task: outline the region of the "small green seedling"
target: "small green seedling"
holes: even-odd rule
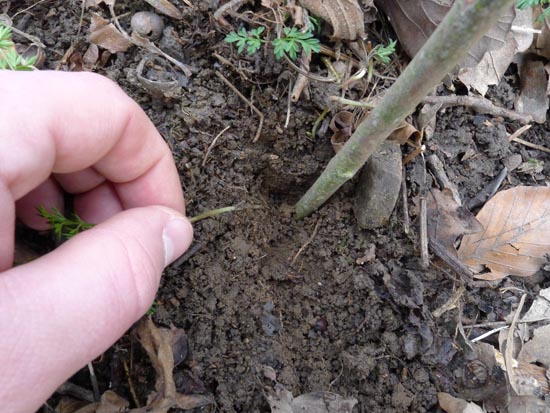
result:
[[[246,29],[242,28],[237,32],[232,32],[227,35],[225,39],[226,43],[236,43],[237,49],[239,54],[243,52],[246,47],[246,52],[248,55],[252,55],[256,53],[261,47],[262,43],[264,42],[260,37],[264,31],[266,27],[261,26],[251,30],[247,33]]]
[[[392,40],[387,46],[380,44],[375,47],[372,51],[373,57],[381,63],[386,64],[386,65],[390,63],[390,56],[395,52],[396,40]]]
[[[37,55],[27,59],[22,58],[17,52],[14,44],[12,40],[12,33],[11,28],[0,24],[0,69],[16,70],[21,71],[27,71],[34,70],[34,65],[37,59]]]
[[[265,29],[264,27],[259,27],[248,32],[242,27],[238,32],[232,32],[227,35],[225,39],[226,43],[235,43],[237,46],[238,53],[242,53],[245,49],[248,55],[254,54],[260,49],[262,44],[271,43],[274,47],[274,55],[280,61],[287,53],[291,60],[296,60],[298,53],[303,49],[305,52],[320,53],[320,41],[314,37],[311,29],[304,32],[300,31],[296,27],[290,28],[285,28],[283,36],[272,41],[267,41],[261,38],[261,36]]]
[[[39,206],[38,209],[39,215],[46,219],[51,226],[56,236],[60,239],[69,239],[82,232],[93,227],[94,225],[86,222],[79,217],[76,213],[73,213],[72,218],[65,217],[56,207],[49,211],[43,206]]]
[[[540,6],[542,10],[542,14],[539,16],[538,20],[539,22],[543,20],[547,17],[550,17],[550,8],[544,6],[550,6],[550,0],[518,0],[517,7],[521,10],[528,8],[526,7],[531,7]]]

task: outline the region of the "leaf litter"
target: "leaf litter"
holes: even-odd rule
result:
[[[156,374],[154,390],[148,395],[146,406],[129,409],[129,402],[112,391],[106,391],[98,402],[82,406],[70,398],[62,398],[56,409],[61,413],[113,413],[123,411],[127,413],[166,413],[173,408],[188,410],[202,407],[212,404],[213,400],[207,396],[199,394],[183,394],[177,391],[173,373],[174,368],[186,358],[188,353],[187,346],[187,337],[184,329],[174,328],[158,328],[151,319],[148,317],[139,322],[134,333],[150,359]]]
[[[483,231],[467,235],[463,238],[458,254],[463,263],[476,273],[475,278],[487,280],[499,280],[509,275],[527,277],[536,273],[547,261],[547,256],[550,252],[550,239],[548,235],[550,228],[550,187],[533,187],[519,186],[508,190],[497,193],[478,213],[477,218],[484,227]],[[486,269],[490,269],[489,273],[480,273]]]

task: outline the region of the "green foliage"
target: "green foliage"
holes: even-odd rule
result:
[[[396,40],[392,40],[386,47],[381,44],[377,45],[373,50],[373,55],[375,59],[384,64],[389,64],[391,60],[390,59],[390,55],[394,53],[395,51]]]
[[[39,206],[38,209],[39,214],[48,221],[57,237],[61,239],[67,239],[71,238],[77,234],[93,227],[93,225],[84,221],[74,212],[72,218],[65,217],[58,209],[54,208],[50,211],[46,210],[44,206]]]
[[[531,7],[540,6],[542,10],[542,13],[540,17],[539,15],[538,21],[542,21],[545,17],[550,17],[550,8],[546,7],[544,7],[550,5],[550,0],[518,0],[517,3],[517,7],[522,10],[528,7]]]
[[[36,55],[28,59],[24,59],[19,55],[15,49],[15,46],[12,40],[12,36],[11,29],[6,26],[0,25],[0,69],[4,69],[24,71],[34,70],[33,66],[36,62]]]
[[[242,27],[239,32],[232,32],[227,35],[225,39],[226,43],[236,43],[238,49],[238,53],[242,53],[245,48],[248,55],[252,55],[258,51],[264,41],[260,37],[265,29],[262,25],[254,30],[253,28],[249,33]]]
[[[320,52],[320,44],[319,40],[313,37],[313,33],[311,31],[301,32],[295,27],[291,28],[285,28],[283,37],[275,39],[272,43],[274,47],[274,54],[277,59],[282,59],[287,52],[291,60],[296,60],[298,52],[302,49],[307,53],[313,52],[316,53]]]
[[[284,36],[270,42],[274,47],[274,54],[277,59],[283,58],[286,52],[291,60],[296,60],[298,52],[302,51],[318,53],[320,50],[320,43],[318,39],[314,38],[313,33],[309,30],[305,32],[301,32],[296,28],[284,28]],[[248,32],[243,27],[237,32],[232,32],[227,35],[225,39],[226,43],[235,43],[237,47],[238,53],[242,53],[245,49],[247,54],[252,55],[258,51],[263,43],[269,42],[260,38],[265,29],[264,27],[259,27]],[[312,24],[313,29],[317,23],[317,22]]]

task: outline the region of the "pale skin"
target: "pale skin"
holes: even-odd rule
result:
[[[54,72],[16,72],[0,71],[0,95],[5,103],[0,111],[0,283],[0,403],[2,410],[14,413],[33,412],[69,377],[108,348],[147,311],[154,299],[163,268],[184,252],[192,242],[192,228],[185,216],[184,199],[177,171],[169,149],[144,112],[110,80],[96,75],[83,73],[73,74]],[[36,213],[37,205],[62,208],[65,193],[73,194],[76,211],[83,219],[99,225],[76,236],[51,253],[25,265],[12,267],[14,246],[14,228],[16,217],[31,228],[44,229],[48,226]]]

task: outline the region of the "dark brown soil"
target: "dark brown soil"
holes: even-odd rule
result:
[[[136,48],[113,56],[99,72],[113,79],[144,107],[172,148],[186,193],[188,215],[192,216],[208,210],[235,204],[241,210],[197,223],[193,255],[166,271],[156,302],[155,323],[185,328],[193,356],[176,374],[190,368],[204,385],[204,392],[213,396],[217,405],[200,411],[243,412],[269,412],[259,367],[264,364],[276,370],[278,382],[297,395],[320,389],[359,399],[355,412],[438,412],[437,391],[456,394],[462,390],[465,362],[463,344],[456,334],[456,322],[460,316],[465,323],[500,320],[515,309],[520,294],[513,290],[468,287],[463,297],[460,314],[455,308],[436,320],[430,313],[445,303],[460,285],[460,278],[440,263],[425,271],[420,264],[416,226],[408,236],[404,234],[402,207],[399,203],[387,226],[377,231],[362,231],[356,224],[352,208],[353,183],[346,184],[320,211],[300,222],[293,217],[293,205],[316,178],[333,154],[328,137],[309,139],[306,135],[320,112],[315,96],[326,94],[326,85],[311,83],[312,101],[302,99],[291,107],[289,126],[285,128],[289,70],[266,52],[240,62],[247,67],[246,78],[213,57],[214,52],[237,64],[240,57],[223,40],[224,34],[212,24],[211,13],[217,9],[218,1],[192,0],[197,8],[180,22],[163,17],[183,41],[182,60],[196,71],[178,98],[152,98],[135,80],[134,70],[145,52]],[[439,115],[436,134],[426,143],[429,153],[437,153],[466,203],[500,172],[502,158],[514,153],[546,162],[544,171],[534,176],[513,172],[503,186],[547,184],[550,168],[547,155],[507,141],[505,132],[515,131],[519,125],[456,108]],[[47,45],[45,69],[53,69],[70,46],[85,52],[90,13],[86,10],[79,38],[80,2],[47,1],[14,18],[15,27],[37,36]],[[114,377],[121,351],[130,347],[131,338],[126,337],[99,364],[102,391],[110,387],[130,400],[125,376]],[[423,158],[417,157],[407,168],[410,207],[414,214],[416,198],[425,185]],[[259,142],[251,142],[258,126],[258,117],[214,73],[219,71],[262,111],[266,117]],[[510,106],[517,86],[513,72],[489,93],[494,102]],[[503,282],[536,294],[537,289],[549,285],[548,273],[542,272],[531,279],[510,279]],[[151,373],[144,372],[149,364],[136,353],[134,361],[142,373],[142,399],[152,387]],[[147,4],[118,0],[116,7],[118,14],[151,9]],[[543,145],[549,125],[533,126],[524,138]],[[11,15],[35,2],[13,2],[7,13]],[[216,135],[227,126],[231,126],[218,140],[204,163],[206,151]],[[361,265],[357,263],[374,244],[375,258]],[[468,160],[460,161],[469,148],[474,152]],[[487,330],[473,330],[472,337]],[[312,241],[302,249],[315,231]],[[107,9],[98,10],[107,17]]]

